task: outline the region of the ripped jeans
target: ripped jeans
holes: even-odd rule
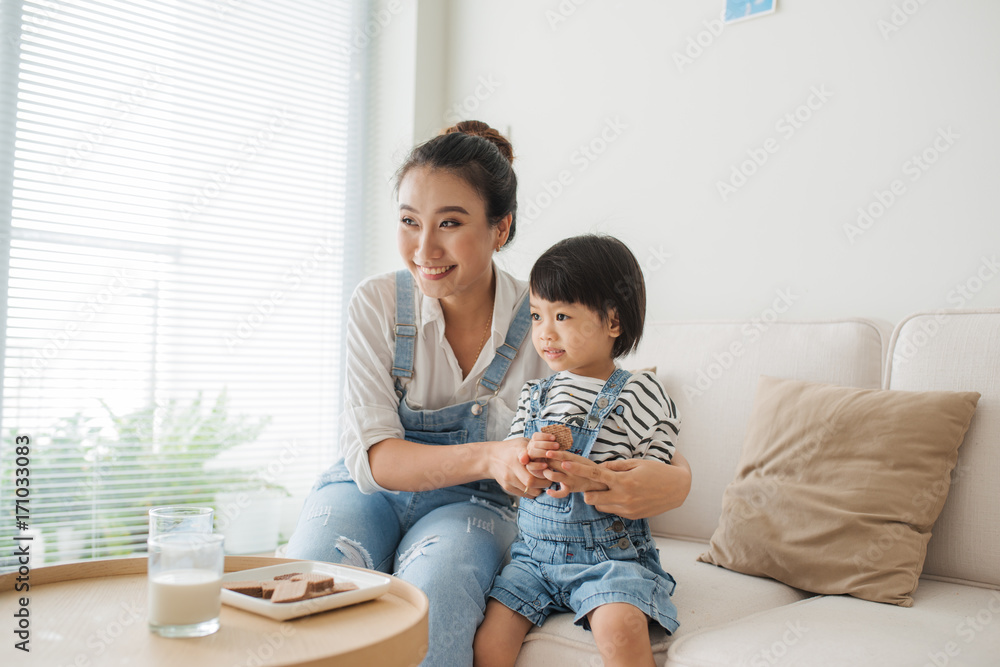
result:
[[[423,666],[472,666],[472,645],[475,632],[483,617],[487,592],[518,532],[512,502],[494,483],[477,483],[417,493],[410,492],[362,494],[344,469],[345,481],[321,481],[308,496],[286,553],[288,557],[360,566],[393,574],[419,587],[429,597],[429,648]]]

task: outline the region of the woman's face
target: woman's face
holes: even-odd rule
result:
[[[509,227],[509,216],[494,227],[488,225],[484,202],[475,190],[462,179],[445,170],[420,167],[409,170],[399,185],[399,221],[397,237],[399,252],[423,294],[432,298],[449,299],[470,294],[476,296],[489,285],[492,278],[492,255],[506,240]]]

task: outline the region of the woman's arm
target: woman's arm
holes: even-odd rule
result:
[[[584,501],[601,511],[632,519],[648,518],[683,505],[691,486],[691,469],[683,455],[675,451],[672,464],[668,465],[661,461],[648,459],[620,459],[598,464],[564,451],[548,451],[549,464],[561,467],[562,474],[554,470],[546,471],[546,478],[561,483],[560,496],[576,491],[584,491]]]
[[[419,444],[396,438],[385,439],[368,449],[368,458],[375,481],[383,488],[406,491],[420,491],[467,483],[482,479],[495,479],[507,493],[519,496],[535,497],[550,482],[539,475],[532,474],[525,466],[527,462],[525,455],[528,441],[522,437],[531,382],[522,388],[518,402],[518,406],[509,435],[504,441],[468,443],[444,447]]]
[[[527,440],[520,438],[495,442],[483,442],[444,446],[426,445],[389,437],[368,449],[368,460],[375,480],[381,488],[400,491],[424,491],[486,479],[495,479],[507,493],[520,496],[535,497],[550,481],[533,476],[520,461],[526,449]]]

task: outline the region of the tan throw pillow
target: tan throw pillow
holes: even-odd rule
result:
[[[867,600],[909,606],[921,572],[932,527],[945,502],[957,454],[981,394],[974,392],[918,392],[851,388],[761,376],[758,385],[736,476],[724,492],[722,514],[708,551],[698,559],[742,573],[772,578],[797,588],[820,594],[848,594]]]

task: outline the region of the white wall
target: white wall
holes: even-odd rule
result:
[[[417,107],[443,109],[440,128],[459,118],[478,118],[510,131],[517,156],[521,207],[518,239],[502,262],[523,277],[540,251],[563,236],[594,230],[615,234],[630,244],[645,267],[653,319],[751,318],[770,306],[780,291],[791,295],[787,319],[864,316],[896,321],[915,310],[1000,304],[1000,274],[982,259],[1000,258],[1000,230],[991,195],[1000,179],[1000,42],[1000,4],[992,0],[843,0],[837,3],[779,0],[776,14],[727,26],[716,36],[723,0],[664,2],[653,0],[510,0],[494,2],[434,0],[432,18],[416,32],[444,38],[445,85],[419,85],[422,77],[434,84],[439,73],[415,72]],[[397,268],[391,207],[384,222],[372,222],[369,273]],[[897,196],[883,215],[849,241],[845,229],[897,179]],[[768,147],[773,151],[744,184],[724,198],[717,187],[754,151],[760,159]],[[939,159],[925,171],[914,172],[911,157],[929,148]],[[408,126],[416,141],[433,133],[420,113]],[[935,137],[950,130],[952,137],[945,153],[933,150]],[[795,127],[783,118],[797,112],[803,120]],[[396,58],[391,67],[413,66]],[[592,160],[580,148],[592,144]]]

